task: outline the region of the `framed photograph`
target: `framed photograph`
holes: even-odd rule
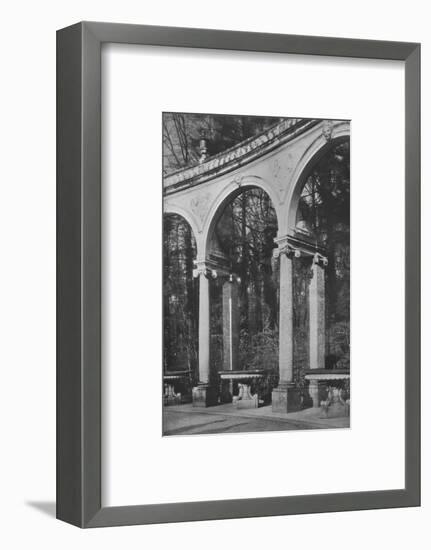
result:
[[[408,43],[85,22],[57,31],[57,518],[81,527],[94,527],[415,506],[420,506],[420,44]]]

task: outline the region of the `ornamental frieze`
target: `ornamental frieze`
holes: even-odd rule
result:
[[[257,156],[265,153],[273,147],[292,139],[308,129],[309,127],[317,124],[317,122],[306,119],[287,119],[261,134],[225,152],[211,158],[198,165],[185,169],[179,171],[169,175],[164,178],[164,184],[165,188],[180,186],[184,182],[190,182],[193,180],[204,181],[213,176],[214,171],[218,170],[221,173],[231,170]]]

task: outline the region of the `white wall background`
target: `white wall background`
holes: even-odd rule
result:
[[[430,238],[431,233],[430,194],[427,184],[431,177],[431,163],[427,154],[431,146],[431,110],[427,98],[431,97],[431,40],[426,3],[416,0],[405,2],[364,0],[356,3],[336,0],[295,2],[269,0],[265,2],[220,0],[216,2],[167,0],[151,1],[76,0],[68,3],[26,0],[9,4],[2,12],[2,32],[0,36],[2,56],[0,138],[1,142],[0,185],[0,235],[2,267],[0,273],[0,353],[1,377],[0,410],[1,425],[0,545],[5,548],[119,548],[202,548],[229,548],[244,544],[249,548],[294,547],[306,550],[329,544],[353,549],[410,547],[429,540],[428,524],[431,518],[430,422],[431,405],[425,389],[431,385],[430,371],[431,289],[427,282],[431,275]],[[395,40],[420,41],[423,45],[423,281],[423,505],[421,509],[375,511],[304,516],[81,531],[53,519],[55,491],[55,30],[83,19],[138,23]]]

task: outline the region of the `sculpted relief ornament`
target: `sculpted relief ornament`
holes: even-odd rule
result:
[[[313,257],[313,263],[322,267],[326,267],[328,264],[328,258],[319,253],[315,253]]]
[[[322,130],[322,134],[326,140],[326,141],[330,141],[332,137],[333,129],[333,121],[329,120],[325,120],[323,121]]]
[[[244,178],[244,176],[237,175],[233,180],[233,183],[237,185],[240,188],[242,186]]]
[[[301,251],[293,246],[287,242],[281,242],[278,244],[278,248],[275,248],[273,252],[273,256],[276,260],[277,259],[283,254],[290,258],[294,257],[299,258],[301,255]]]

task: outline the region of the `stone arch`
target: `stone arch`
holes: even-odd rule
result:
[[[180,206],[175,204],[172,204],[167,201],[164,205],[163,212],[163,216],[172,215],[176,215],[181,217],[187,222],[191,229],[194,238],[196,243],[197,257],[200,257],[200,254],[202,246],[202,240],[200,237],[200,233],[197,226],[192,214]]]
[[[287,188],[284,202],[285,208],[283,215],[281,219],[282,226],[279,225],[279,235],[290,234],[294,230],[296,223],[296,217],[299,200],[305,183],[310,171],[329,150],[350,137],[350,121],[344,121],[331,128],[330,138],[324,135],[323,131],[308,147],[302,155],[296,166],[291,180],[291,184]]]
[[[279,197],[267,181],[262,178],[255,176],[245,176],[236,178],[227,184],[214,200],[209,211],[202,234],[202,238],[205,254],[210,253],[211,241],[215,227],[224,208],[229,202],[233,200],[247,189],[259,188],[266,192],[270,199],[276,214],[278,228],[280,223],[280,208]]]
[[[165,340],[163,347],[164,395],[163,399],[169,403],[179,404],[174,395],[179,391],[187,399],[191,397],[188,387],[191,377],[195,377],[197,370],[198,329],[197,322],[187,324],[188,312],[196,310],[194,306],[197,288],[194,282],[194,264],[197,254],[197,242],[193,226],[186,212],[182,213],[182,208],[172,207],[163,211],[163,287],[162,291],[163,299],[163,331]],[[175,235],[180,239],[166,256],[165,238],[176,239]],[[181,276],[167,279],[165,274],[172,269]],[[178,319],[185,325],[187,329],[179,329]],[[168,283],[174,282],[173,287]],[[182,231],[177,231],[180,226]]]

